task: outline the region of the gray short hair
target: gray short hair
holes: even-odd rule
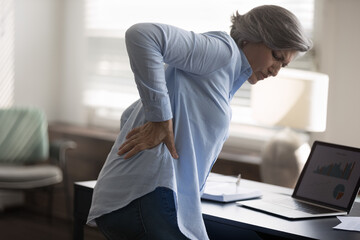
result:
[[[264,5],[252,9],[244,15],[240,15],[237,11],[231,18],[232,24],[230,34],[240,48],[244,41],[258,43],[262,42],[268,47],[273,50],[294,50],[300,52],[307,52],[312,46],[312,41],[305,36],[302,26],[296,16],[284,8],[273,5]]]

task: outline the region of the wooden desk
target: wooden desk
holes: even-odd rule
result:
[[[219,239],[226,240],[239,239],[239,235],[243,239],[318,239],[337,240],[342,239],[351,240],[360,239],[360,232],[354,232],[335,230],[331,228],[335,226],[341,222],[335,217],[331,217],[307,220],[303,220],[291,221],[245,208],[237,206],[233,203],[222,204],[203,200],[202,204],[204,220],[207,228],[210,239],[215,240]],[[91,202],[93,189],[96,181],[89,181],[85,182],[76,182],[74,185],[74,225],[73,240],[82,240],[84,235],[83,228],[86,222]],[[262,190],[264,194],[271,192],[287,193],[291,193],[291,189],[276,186],[243,179],[241,183],[243,186],[256,188]],[[356,201],[350,215],[354,216],[360,216],[360,203]]]

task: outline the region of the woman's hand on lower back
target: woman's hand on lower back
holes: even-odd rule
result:
[[[127,159],[142,151],[146,149],[150,149],[164,142],[167,147],[173,158],[177,159],[178,155],[175,146],[174,139],[173,126],[172,119],[166,121],[160,122],[148,122],[141,126],[133,129],[127,134],[125,142],[119,147],[118,155],[126,154],[123,158]]]

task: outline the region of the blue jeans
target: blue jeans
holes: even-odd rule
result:
[[[187,239],[180,231],[177,222],[173,190],[163,187],[158,187],[153,191],[133,201],[128,205],[120,209],[104,215],[96,219],[96,222],[100,230],[108,240],[128,240],[132,239],[151,240],[151,239],[158,240],[170,240]]]

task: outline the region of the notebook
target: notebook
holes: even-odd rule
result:
[[[312,147],[310,154],[304,167],[299,177],[292,195],[288,195],[274,194],[265,196],[260,199],[237,202],[238,205],[276,215],[290,219],[300,219],[340,215],[345,215],[349,213],[357,195],[360,184],[360,149],[356,148],[329,143],[315,141]]]
[[[208,177],[203,195],[201,197],[202,199],[215,201],[222,202],[233,202],[241,200],[258,198],[262,196],[262,192],[257,189],[247,188],[239,186],[241,178],[239,174],[238,178],[231,176],[227,176],[211,172]]]

